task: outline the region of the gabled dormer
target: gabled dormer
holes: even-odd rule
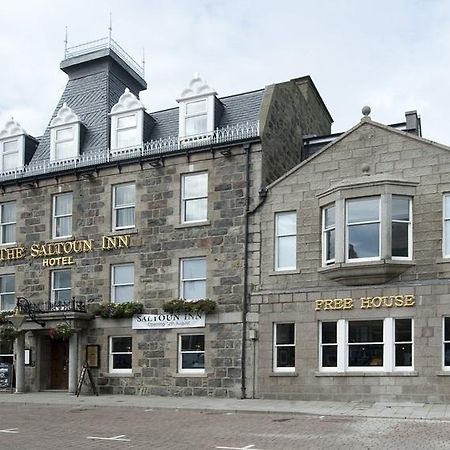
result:
[[[212,134],[217,124],[222,106],[220,102],[216,97],[217,93],[197,73],[193,77],[188,86],[181,94],[181,96],[177,101],[179,104],[179,135],[180,139],[189,138],[202,138]]]
[[[54,161],[65,160],[78,157],[80,154],[80,147],[82,124],[80,119],[68,105],[64,103],[50,124],[50,161]]]
[[[23,167],[28,161],[30,158],[26,155],[33,153],[37,145],[37,141],[32,137],[27,135],[26,131],[22,128],[18,122],[11,118],[0,132],[0,172],[5,172]]]
[[[120,98],[118,102],[112,107],[110,115],[111,121],[111,150],[116,150],[126,148],[141,146],[143,142],[144,120],[144,114],[145,108],[141,101],[127,88]]]

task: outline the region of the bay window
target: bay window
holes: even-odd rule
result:
[[[450,258],[450,194],[448,193],[444,195],[443,202],[443,258]]]
[[[324,265],[332,264],[335,260],[335,208],[334,204],[323,208],[322,219],[322,243],[323,261]]]
[[[319,324],[319,367],[321,372],[370,372],[379,371],[388,372],[413,370],[413,320],[409,318],[387,318],[374,320],[348,320],[324,321]]]

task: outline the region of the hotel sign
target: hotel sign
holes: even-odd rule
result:
[[[363,297],[359,299],[348,298],[320,299],[315,301],[315,311],[341,310],[350,310],[358,307],[362,309],[395,308],[400,307],[411,307],[415,306],[415,296],[410,294],[405,295],[385,296]]]
[[[134,315],[132,321],[132,329],[161,329],[184,328],[205,327],[205,313],[167,313],[165,314],[158,314],[154,315],[150,314],[142,314]]]
[[[46,243],[33,243],[29,248],[22,246],[3,248],[0,249],[0,261],[5,262],[23,259],[29,256],[34,259],[38,259],[42,258],[42,267],[66,266],[75,264],[73,257],[74,254],[87,253],[97,250],[105,251],[124,248],[129,248],[131,235],[118,235],[116,236],[103,236],[100,242],[96,242],[92,239],[74,240]]]

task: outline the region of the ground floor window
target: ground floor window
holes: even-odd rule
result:
[[[204,373],[205,369],[205,336],[201,334],[184,335],[179,335],[179,356],[178,367],[180,373]]]
[[[273,370],[276,372],[291,372],[295,371],[295,323],[274,323],[274,329]]]
[[[109,371],[112,373],[132,373],[132,338],[129,336],[121,336],[119,337],[110,337],[109,354]]]
[[[9,341],[0,341],[0,363],[6,363],[13,364],[14,357],[13,342]]]
[[[321,322],[319,329],[319,362],[320,370],[325,372],[378,371],[407,371],[413,369],[413,320],[409,318],[394,319],[387,318],[376,320],[342,320]]]
[[[450,317],[444,317],[443,320],[443,365],[445,369],[450,370]]]

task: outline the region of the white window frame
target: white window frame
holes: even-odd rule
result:
[[[52,237],[57,239],[62,238],[67,238],[72,237],[73,217],[73,192],[67,192],[65,193],[57,194],[53,196],[53,212],[52,217]],[[64,197],[70,197],[72,200],[72,211],[67,214],[56,215],[57,208],[57,204],[58,200]],[[57,235],[57,229],[58,229],[57,225],[58,219],[64,218],[69,217],[71,218],[71,233],[67,235]]]
[[[191,101],[187,101],[184,105],[184,123],[185,137],[189,137],[200,136],[208,134],[208,102],[206,98],[201,99],[195,99]],[[205,130],[200,133],[192,134],[187,134],[187,120],[196,117],[205,117]],[[189,114],[188,111],[188,106],[195,103],[203,103],[205,107],[204,112],[193,113]]]
[[[0,311],[8,311],[12,310],[15,306],[15,301],[12,308],[12,309],[7,309],[3,308],[3,299],[5,295],[15,295],[15,288],[14,289],[14,291],[0,291]],[[15,287],[15,274],[11,273],[7,274],[1,274],[0,277],[0,288],[2,287],[1,278],[6,277],[11,277],[11,275],[14,279],[14,287]]]
[[[202,374],[206,372],[206,338],[204,333],[184,333],[178,335],[178,373],[183,374]],[[185,353],[203,353],[204,364],[204,368],[195,368],[183,369],[182,364],[182,355]],[[203,336],[203,350],[199,351],[190,350],[186,351],[182,351],[182,336]]]
[[[112,186],[112,195],[113,199],[112,206],[113,204],[112,211],[112,227],[113,231],[117,231],[135,228],[136,224],[136,182],[131,182],[129,183],[125,183],[117,184]],[[116,189],[119,187],[123,187],[126,186],[134,186],[134,191],[135,197],[133,203],[126,204],[118,206],[116,204]],[[121,209],[130,209],[133,208],[133,224],[124,226],[117,226],[117,216],[116,212]]]
[[[446,198],[450,198],[450,193],[444,193],[443,198],[443,204],[442,208],[443,212],[442,225],[443,236],[442,243],[442,250],[443,258],[450,258],[450,253],[448,254],[446,253],[447,241],[450,241],[450,236],[447,236],[446,231],[446,223],[449,222],[450,224],[450,211],[446,212]]]
[[[51,161],[65,161],[77,157],[79,154],[79,142],[80,144],[79,133],[80,125],[77,123],[74,124],[57,126],[51,130],[51,137],[52,141],[51,150]],[[58,150],[58,144],[63,144],[68,142],[72,143],[70,155],[66,156],[62,158],[57,158]],[[72,138],[58,139],[58,133],[65,130],[71,130],[72,134]]]
[[[412,260],[412,239],[413,235],[412,214],[412,199],[410,196],[402,195],[394,195],[393,193],[392,197],[401,197],[407,199],[408,201],[409,221],[395,219],[391,218],[391,229],[392,231],[392,223],[404,223],[408,224],[408,256],[404,257],[398,256],[392,256],[392,234],[391,237],[391,256],[393,260]],[[392,207],[393,203],[391,199],[391,216],[392,218]]]
[[[140,145],[141,137],[138,131],[138,116],[137,112],[131,112],[127,113],[121,114],[114,117],[115,122],[115,127],[116,139],[117,149],[126,148],[136,147]],[[135,129],[135,142],[137,143],[128,146],[122,147],[124,146],[119,146],[119,138],[120,132],[128,130],[132,130]],[[120,119],[126,118],[133,117],[135,125],[131,126],[127,126],[121,127],[119,125]]]
[[[318,366],[320,372],[339,373],[360,373],[383,372],[387,373],[398,372],[414,372],[414,356],[415,352],[414,333],[414,319],[411,317],[400,317],[394,318],[353,319],[349,320],[345,319],[329,320],[319,321],[319,333]],[[383,366],[368,366],[350,367],[348,364],[349,351],[348,334],[349,322],[364,321],[378,321],[383,320]],[[401,342],[395,342],[395,319],[411,319],[411,333],[412,341],[407,343],[412,345],[412,366],[395,366],[395,345]],[[328,344],[322,344],[322,323],[327,322],[336,322],[337,326],[337,363],[336,367],[322,367],[322,347]],[[375,341],[368,344],[380,344]],[[360,345],[364,343],[356,343]]]
[[[21,144],[21,140],[18,138],[11,138],[13,139],[8,139],[1,142],[1,147],[0,168],[0,172],[12,170],[19,167],[23,165],[23,160],[21,165],[19,162],[21,155],[21,147],[20,149]],[[16,163],[14,167],[7,169],[5,168],[4,159],[5,155],[10,155],[12,154],[16,154]],[[7,151],[5,147],[8,143],[16,142],[16,149],[13,151]]]
[[[336,207],[335,202],[331,204],[327,205],[322,208],[322,265],[325,266],[335,263],[336,257]],[[328,234],[332,232],[334,230],[335,242],[335,257],[331,259],[325,259],[328,252],[327,239]],[[334,208],[334,224],[326,227],[326,210],[331,209],[329,208]]]
[[[56,292],[65,291],[72,291],[72,274],[70,269],[57,269],[59,270],[55,270],[51,271],[51,303],[53,306],[56,302]],[[55,275],[57,272],[59,273],[64,271],[69,272],[71,275],[71,284],[69,288],[55,288]],[[69,297],[72,298],[72,295]]]
[[[377,261],[381,259],[381,229],[382,225],[381,214],[381,196],[367,196],[369,197],[350,198],[345,201],[345,253],[346,261],[351,262],[356,262]],[[378,256],[370,257],[354,258],[350,258],[349,253],[349,228],[353,226],[367,225],[369,224],[378,224]],[[352,201],[363,200],[375,199],[375,197],[378,201],[378,220],[371,220],[356,222],[349,223],[348,219],[348,215],[349,205]]]
[[[116,303],[116,288],[119,287],[128,286],[132,286],[133,288],[133,299],[129,300],[129,302],[133,302],[135,297],[134,293],[135,287],[134,289],[135,283],[135,270],[134,263],[124,263],[120,264],[117,264],[111,265],[111,303],[117,304],[121,304],[120,303]],[[115,281],[115,269],[118,267],[132,267],[133,271],[133,278],[132,282],[117,284]]]
[[[281,211],[275,213],[274,221],[275,223],[275,234],[274,265],[275,271],[279,272],[284,271],[289,271],[297,269],[297,211]],[[292,250],[294,252],[295,266],[286,266],[280,267],[279,260],[280,262],[280,252],[279,241],[287,237],[294,237],[295,243]],[[295,227],[294,232],[285,234],[280,234],[278,230],[278,218],[282,216],[286,216],[289,215],[293,215],[295,218]]]
[[[17,216],[16,202],[12,201],[13,202],[6,202],[0,203],[0,245],[6,245],[15,244],[16,242],[16,236],[14,240],[10,242],[4,242],[4,227],[10,225],[14,225],[14,234],[16,235]],[[3,219],[3,211],[4,205],[14,204],[16,211],[16,220],[9,222],[4,222]]]
[[[445,371],[450,371],[450,365],[446,366],[445,363],[445,344],[450,344],[450,340],[445,340],[445,320],[446,318],[450,318],[450,316],[447,315],[442,317],[442,369]]]
[[[132,370],[133,364],[132,366],[133,354],[133,340],[132,336],[110,336],[109,339],[109,373],[131,374],[133,369]],[[114,355],[117,354],[131,355],[131,368],[121,369],[114,369],[113,366],[113,355]],[[114,352],[112,351],[113,345],[113,339],[115,339],[116,338],[130,338],[131,340],[131,351],[129,352]]]
[[[185,298],[184,295],[185,288],[184,286],[186,282],[203,281],[205,285],[205,292],[206,294],[207,286],[207,261],[206,257],[202,256],[200,257],[196,257],[180,258],[180,298],[181,298],[187,301],[194,301],[202,299],[200,298],[194,298],[196,299],[189,298]],[[201,278],[184,278],[184,262],[189,261],[193,261],[196,260],[200,260],[204,261],[205,267],[205,271],[206,273],[204,278],[200,277]],[[207,295],[205,294],[205,298]]]
[[[208,190],[209,181],[208,172],[204,171],[199,172],[194,172],[182,174],[181,179],[181,222],[189,224],[200,223],[205,223],[208,219],[208,196],[209,188]],[[186,195],[185,188],[186,180],[192,177],[199,176],[202,175],[206,175],[206,195],[202,196],[197,196],[187,197]],[[187,204],[191,201],[197,200],[201,200],[206,198],[206,209],[204,213],[204,218],[197,220],[186,220]]]
[[[286,373],[291,373],[296,371],[296,326],[295,322],[274,322],[273,325],[273,348],[272,352],[273,356],[273,372]],[[278,367],[278,353],[277,351],[279,347],[294,347],[294,367]],[[277,329],[279,325],[293,325],[293,339],[294,339],[293,343],[285,344],[278,344],[276,340],[277,340]]]

